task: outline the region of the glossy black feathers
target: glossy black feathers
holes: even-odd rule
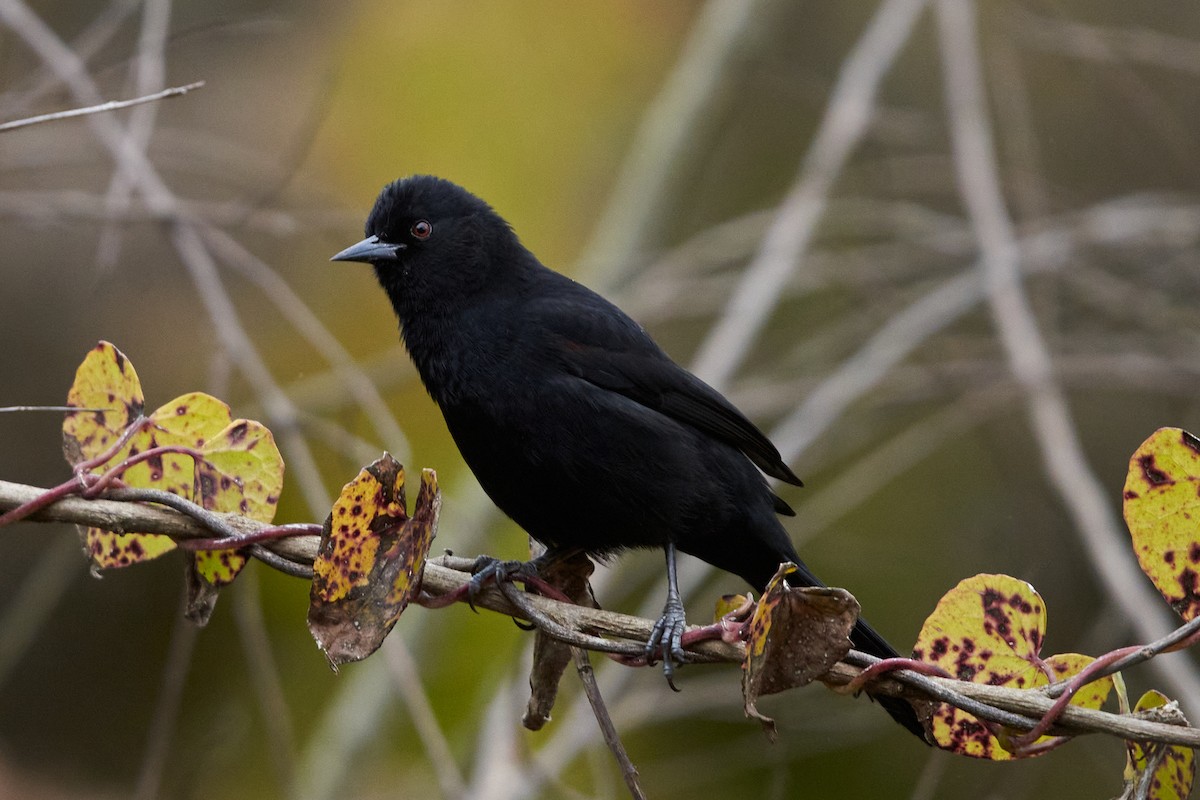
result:
[[[551,548],[578,548],[600,556],[631,548],[673,546],[741,577],[761,591],[782,560],[800,563],[797,584],[819,584],[800,560],[776,514],[793,512],[770,489],[762,473],[800,486],[800,482],[765,435],[719,393],[670,359],[636,322],[598,294],[542,265],[487,203],[446,180],[417,175],[385,186],[366,224],[367,239],[338,256],[343,260],[369,260],[395,309],[407,349],[469,467],[493,501],[532,536]],[[883,658],[896,653],[863,621],[852,635],[855,645]],[[920,727],[907,703],[887,704],[888,712],[919,735]]]

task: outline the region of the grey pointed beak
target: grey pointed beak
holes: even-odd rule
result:
[[[371,236],[343,250],[332,257],[330,261],[350,261],[370,263],[399,260],[399,253],[407,247],[404,243],[398,244],[379,241],[377,236]]]

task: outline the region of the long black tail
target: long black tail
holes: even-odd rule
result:
[[[736,569],[730,569],[762,592],[782,561],[791,561],[800,568],[788,578],[791,586],[826,586],[804,564],[789,543],[785,552],[774,555],[751,558],[750,548],[742,548],[738,554]],[[896,657],[900,654],[873,628],[864,620],[860,618],[849,636],[854,648],[880,658]],[[870,695],[894,720],[925,742],[925,731],[912,705],[902,699],[881,695]]]

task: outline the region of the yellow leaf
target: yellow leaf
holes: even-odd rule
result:
[[[194,501],[210,510],[237,514],[266,522],[273,520],[283,482],[284,464],[270,431],[258,422],[247,420],[236,420],[204,442],[200,448],[202,458],[194,464]],[[222,586],[232,582],[248,560],[235,549],[196,552],[194,563],[197,573],[212,586]]]
[[[112,446],[129,424],[141,416],[144,409],[144,399],[138,377],[131,362],[111,343],[101,341],[85,358],[77,370],[74,382],[68,393],[67,405],[83,409],[111,409],[104,411],[84,410],[65,414],[63,426],[65,454],[69,463],[74,465],[99,455]]]
[[[1043,660],[1040,653],[1046,626],[1046,612],[1042,599],[1030,584],[1008,576],[982,574],[964,580],[942,598],[923,626],[914,649],[914,658],[938,666],[960,680],[1021,689],[1041,686],[1076,675],[1094,659],[1078,654],[1057,655]],[[946,703],[936,707],[930,726],[937,746],[963,755],[993,760],[1008,760],[1014,757],[980,720]],[[1071,704],[1099,708],[1113,687],[1109,677],[1080,689]],[[1042,737],[1038,742],[1046,742],[1052,737]]]
[[[1162,428],[1150,436],[1135,452],[1130,460],[1124,491],[1124,515],[1131,534],[1135,552],[1142,569],[1170,605],[1186,620],[1192,620],[1200,610],[1200,439],[1178,428]]]
[[[84,358],[68,395],[68,404],[81,410],[68,413],[64,420],[64,451],[71,465],[103,461],[86,465],[91,476],[111,476],[127,487],[165,491],[195,502],[210,511],[235,513],[265,522],[273,520],[283,481],[283,462],[270,431],[256,421],[233,420],[227,403],[201,392],[184,394],[143,417],[144,401],[139,379],[129,360],[111,344],[103,341]],[[218,588],[231,582],[245,565],[246,557],[234,548],[188,554],[188,616],[202,624],[211,613]],[[121,567],[155,558],[177,547],[170,537],[143,533],[116,533],[89,527],[83,534],[86,551],[98,568]],[[116,443],[124,439],[123,445],[113,453]]]
[[[209,436],[217,434],[230,424],[230,411],[227,404],[207,394],[194,392],[178,397],[157,409],[150,415],[148,427],[132,436],[121,449],[93,472],[101,473],[140,453],[163,447],[199,448]],[[84,534],[85,546],[97,568],[121,567],[150,560],[176,548],[173,540],[166,536],[140,533],[117,534],[90,527]],[[192,455],[177,453],[164,453],[132,464],[120,474],[121,481],[129,487],[163,490],[187,499],[195,499],[194,489],[196,465]],[[115,442],[116,436],[112,436],[108,443]],[[133,367],[126,361],[130,373]]]
[[[1186,800],[1190,795],[1195,779],[1195,755],[1193,750],[1187,747],[1153,744],[1149,748],[1166,748],[1166,752],[1150,780],[1149,798],[1153,800]],[[1127,763],[1125,778],[1128,785],[1136,785],[1145,780],[1152,750],[1138,742],[1126,741]],[[1152,690],[1142,695],[1134,709],[1135,713],[1163,706],[1169,702],[1168,698],[1160,692]]]

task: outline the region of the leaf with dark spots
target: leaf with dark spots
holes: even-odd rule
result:
[[[72,465],[101,454],[115,442],[129,425],[140,416],[144,407],[144,398],[137,373],[119,350],[110,343],[102,341],[90,351],[76,371],[75,379],[68,393],[67,405],[77,408],[105,408],[110,410],[103,411],[69,412],[64,417],[63,427],[64,441],[74,444],[67,454],[67,459]]]
[[[751,618],[743,665],[742,686],[745,715],[759,720],[768,736],[773,739],[775,732],[774,721],[757,710],[757,697],[805,685],[823,676],[848,653],[851,646],[849,635],[858,618],[860,607],[855,598],[843,589],[816,587],[794,588],[784,578],[797,570],[795,564],[784,563],[768,585]]]
[[[146,420],[141,416],[145,405],[139,379],[132,363],[111,344],[102,341],[85,359],[78,369],[67,399],[68,406],[98,408],[113,407],[111,411],[67,414],[63,421],[64,449],[68,462],[74,465],[94,458],[110,450],[131,425],[146,423],[146,427],[132,436],[119,451],[93,470],[97,475],[115,467],[132,455],[161,446],[190,445],[197,431],[218,431],[229,422],[228,406],[206,395],[184,395],[206,398],[199,417],[179,417],[172,411],[178,400],[159,409]],[[119,534],[94,528],[81,530],[85,550],[97,568],[123,567],[155,558],[176,548],[173,540],[165,536],[132,532]],[[189,499],[192,495],[192,459],[186,455],[170,453],[129,465],[120,475],[121,482],[130,487],[161,489]]]
[[[1200,599],[1196,591],[1194,569],[1200,562],[1200,464],[1200,450],[1193,435],[1176,428],[1162,428],[1150,436],[1131,457],[1124,490],[1124,515],[1140,566],[1167,602],[1186,620],[1192,620],[1200,611]]]
[[[193,500],[207,509],[219,512],[234,513],[264,522],[273,521],[284,473],[284,463],[270,431],[259,422],[239,419],[231,422],[204,442],[194,466]],[[203,596],[234,581],[248,559],[235,549],[189,552],[189,568],[196,573],[196,582],[190,584]],[[197,595],[198,607],[211,609],[211,604],[202,603]]]
[[[435,533],[441,501],[434,472],[423,469],[420,487],[411,518],[405,509],[404,470],[387,452],[344,487],[325,523],[314,567],[314,577],[310,593],[308,627],[333,668],[345,662],[361,660],[376,651],[418,589],[424,564]]]
[[[1053,674],[1057,680],[1078,673],[1092,659],[1071,654],[1043,659],[1040,655],[1046,622],[1043,600],[1029,584],[1008,576],[982,574],[962,581],[942,598],[923,626],[913,651],[926,654],[920,660],[940,667],[961,680],[990,685],[1028,688],[1048,684]],[[936,706],[930,725],[937,746],[967,756],[996,760],[1007,760],[1013,756],[976,718],[946,703]],[[1088,685],[1073,698],[1072,703],[1099,708],[1112,686],[1111,678]]]
[[[227,404],[205,393],[187,393],[161,406],[147,418],[141,416],[145,404],[141,387],[131,362],[111,345],[103,342],[84,359],[68,396],[69,406],[111,408],[109,412],[69,413],[64,420],[64,449],[72,465],[93,459],[110,450],[131,425],[140,425],[119,450],[92,471],[97,475],[114,469],[125,486],[166,491],[218,512],[234,512],[266,522],[272,520],[282,484],[283,463],[269,431],[256,422],[233,419]],[[176,548],[170,537],[153,534],[108,532],[93,528],[83,532],[85,549],[97,568],[123,567],[155,558]],[[189,617],[202,622],[211,612],[218,588],[234,579],[246,559],[234,550],[197,553],[188,557]],[[134,463],[126,463],[134,453],[150,455]],[[166,452],[148,452],[167,447]]]
[[[1133,788],[1146,784],[1147,774],[1157,759],[1152,758],[1161,753],[1161,757],[1149,781],[1150,790],[1147,796],[1153,800],[1186,800],[1190,795],[1195,779],[1195,752],[1187,747],[1126,741],[1127,763],[1124,776],[1127,791],[1122,797],[1136,797]],[[1151,690],[1145,693],[1135,705],[1134,711],[1149,714],[1157,721],[1188,725],[1177,704],[1158,691]]]

